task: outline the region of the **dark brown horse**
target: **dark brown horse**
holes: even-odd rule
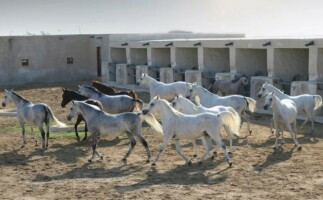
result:
[[[64,108],[67,104],[73,100],[84,101],[89,104],[94,105],[98,107],[102,110],[103,109],[102,104],[98,101],[92,99],[88,99],[88,98],[78,93],[71,90],[66,89],[62,89],[63,91],[61,106],[62,107]],[[81,123],[79,122],[85,121],[83,117],[82,115],[78,115],[77,120],[74,126],[76,136],[78,141],[80,141],[80,138],[77,130],[77,126]],[[85,135],[83,139],[82,139],[83,141],[87,139],[87,131],[88,131],[87,127],[87,123],[85,122]]]
[[[121,91],[117,91],[117,90],[98,81],[92,81],[92,86],[94,87],[101,92],[107,95],[127,95],[131,97],[135,100],[139,99],[138,98],[138,97],[134,90]]]

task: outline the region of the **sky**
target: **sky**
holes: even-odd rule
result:
[[[92,34],[115,33],[165,33],[174,30],[190,31],[200,33],[245,33],[247,37],[290,37],[316,37],[323,36],[323,0],[318,0],[0,0],[0,35],[4,36],[13,35],[39,34],[44,33],[55,35],[60,34]]]

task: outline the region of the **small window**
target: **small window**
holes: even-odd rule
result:
[[[29,59],[21,59],[21,65],[24,66],[29,66]]]
[[[67,64],[73,64],[73,57],[67,57]]]

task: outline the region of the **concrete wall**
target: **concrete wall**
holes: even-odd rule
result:
[[[206,72],[216,73],[219,72],[230,72],[230,65],[229,48],[204,48],[203,51],[203,71]]]
[[[176,50],[176,69],[187,70],[187,69],[191,69],[195,67],[198,67],[198,59],[197,48],[181,48],[177,47]]]
[[[152,66],[157,67],[170,67],[171,63],[170,56],[170,48],[151,48],[151,54]]]
[[[237,73],[246,75],[251,76],[257,75],[260,76],[267,76],[267,54],[266,49],[253,49],[240,48],[236,49],[236,67]]]
[[[290,82],[297,77],[300,77],[300,80],[308,80],[308,73],[309,53],[308,49],[300,49],[282,48],[278,48],[274,50],[274,76],[275,78],[279,78],[286,82]]]
[[[108,59],[109,50],[108,46],[109,40],[108,36],[96,36],[93,38],[86,35],[70,35],[66,36],[33,36],[11,37],[0,37],[0,85],[16,85],[28,83],[42,83],[65,82],[76,80],[82,80],[95,79],[97,76],[97,64],[96,47],[101,45],[101,57],[103,61]],[[22,66],[22,59],[29,59],[29,66]],[[67,64],[67,57],[73,57],[73,64]]]
[[[147,65],[147,49],[145,48],[130,48],[130,59],[131,59],[130,63],[136,65]]]
[[[127,63],[126,50],[126,48],[110,48],[110,62],[113,63]]]

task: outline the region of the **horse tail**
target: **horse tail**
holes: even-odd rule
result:
[[[144,102],[142,100],[138,99],[133,99],[134,105],[133,111],[138,110],[138,111],[142,110]]]
[[[196,106],[201,106],[200,99],[198,95],[195,95],[194,98],[194,102]]]
[[[152,114],[149,114],[145,115],[141,113],[143,112],[138,112],[139,117],[142,121],[146,121],[153,129],[162,135],[163,135],[163,132],[161,124],[160,124]]]
[[[255,110],[256,105],[256,101],[253,99],[249,97],[244,97],[245,101],[246,101],[247,107],[250,112],[254,112]]]
[[[228,127],[229,127],[233,134],[239,137],[240,135],[240,120],[237,121],[237,120],[234,115],[230,112],[226,111],[223,111],[218,114],[222,122],[222,124]]]
[[[134,90],[130,90],[129,92],[129,96],[130,96],[135,100],[139,99],[138,98],[138,97]]]
[[[64,128],[62,127],[66,127],[68,126],[64,123],[60,121],[56,118],[52,112],[53,111],[49,108],[51,107],[45,106],[45,111],[46,109],[45,116],[45,120],[47,117],[48,116],[55,121],[55,122],[58,126],[59,127]]]
[[[229,111],[230,112],[232,113],[235,119],[235,121],[238,125],[239,123],[239,129],[241,124],[241,120],[240,116],[237,111],[233,108],[229,106],[227,107],[226,107]]]
[[[315,101],[315,105],[314,110],[315,110],[321,107],[322,105],[322,97],[319,95],[313,95]]]

